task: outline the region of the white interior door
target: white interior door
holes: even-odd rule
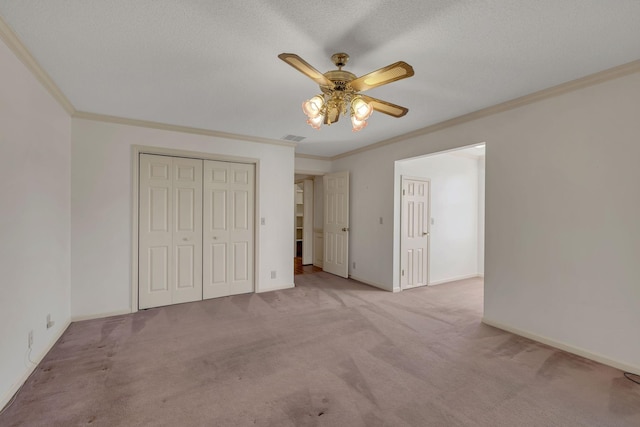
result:
[[[323,179],[324,203],[324,251],[323,270],[336,275],[347,278],[348,274],[349,210],[349,172],[342,172],[325,175]]]
[[[139,245],[139,305],[141,309],[197,300],[202,298],[202,243],[201,239],[202,227],[202,160],[185,159],[154,155],[142,154],[140,158]]]
[[[173,240],[173,253],[175,269],[173,283],[172,304],[202,300],[202,175],[203,161],[198,159],[174,158],[173,163],[174,178],[173,183],[174,215]]]
[[[251,292],[254,290],[254,208],[255,166],[251,164],[243,164],[205,160],[204,165],[204,202],[203,257],[204,261],[203,280],[203,298],[205,299]]]
[[[428,254],[430,233],[429,224],[429,195],[430,183],[427,179],[402,177],[401,236],[401,289],[407,289],[428,284],[429,260]]]

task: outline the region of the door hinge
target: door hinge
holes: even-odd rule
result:
[[[402,195],[406,195],[406,191],[404,188],[402,191]]]
[[[402,269],[401,274],[403,277],[405,273],[404,269]]]

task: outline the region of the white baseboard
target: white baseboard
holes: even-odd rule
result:
[[[279,285],[275,287],[263,289],[255,291],[255,293],[261,293],[274,291],[281,290],[290,289],[295,287],[294,283],[291,284]]]
[[[4,394],[0,400],[0,410],[4,408],[19,389],[24,384],[40,363],[67,329],[71,323],[71,321],[67,320],[63,327],[53,336],[51,340],[42,352],[35,357],[34,363],[27,370],[17,382],[13,384],[9,390]]]
[[[356,281],[375,287],[383,290],[392,292],[393,290],[388,288],[387,286],[374,282],[363,279],[350,274],[349,278]]]
[[[466,275],[449,278],[442,280],[435,281],[431,282],[427,285],[432,286],[433,286],[451,282],[463,280],[472,278],[485,277],[482,275],[476,274],[472,274],[470,275]]]
[[[120,310],[109,312],[73,316],[71,320],[72,322],[88,320],[109,317],[126,314],[131,314],[133,310],[129,309]]]
[[[633,365],[615,360],[599,354],[574,346],[543,336],[506,325],[496,321],[483,317],[482,322],[486,324],[524,337],[568,352],[615,368],[624,371],[640,375],[640,365]]]

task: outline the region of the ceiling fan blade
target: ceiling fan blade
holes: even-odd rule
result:
[[[374,98],[362,94],[362,99],[366,102],[370,104],[374,110],[394,117],[401,117],[407,114],[408,110],[407,108],[394,104]]]
[[[414,70],[410,65],[402,61],[400,61],[382,68],[362,76],[350,82],[351,87],[358,92],[363,91],[399,80],[410,77],[414,75]]]
[[[307,76],[313,80],[319,85],[328,86],[333,89],[334,83],[317,70],[296,54],[287,53],[283,53],[278,56],[279,58]]]

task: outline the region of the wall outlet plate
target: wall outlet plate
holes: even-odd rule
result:
[[[55,323],[55,322],[51,320],[51,314],[48,314],[46,320],[46,328],[48,329],[52,327]]]

